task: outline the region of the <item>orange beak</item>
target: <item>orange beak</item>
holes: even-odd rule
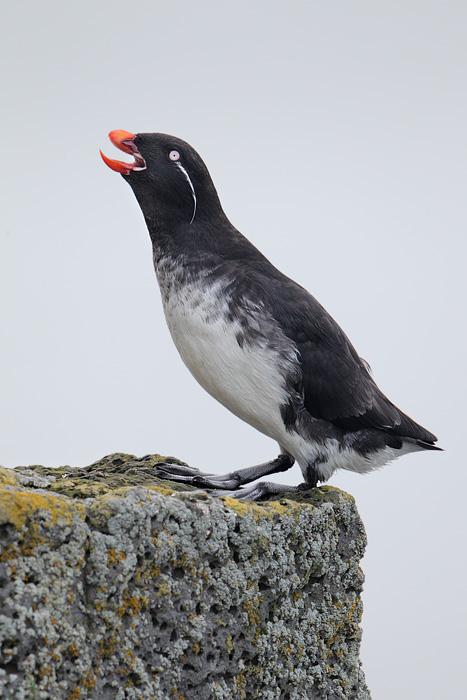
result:
[[[133,155],[135,159],[134,163],[128,163],[121,161],[111,159],[106,156],[100,151],[101,157],[109,168],[115,171],[126,175],[133,171],[138,171],[146,169],[146,164],[143,158],[139,152],[134,142],[135,135],[124,130],[114,130],[109,133],[109,138],[114,145],[122,151]]]

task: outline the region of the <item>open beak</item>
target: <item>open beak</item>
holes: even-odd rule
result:
[[[101,157],[109,168],[119,173],[127,175],[131,172],[144,170],[147,164],[134,143],[135,135],[129,132],[122,130],[114,130],[109,133],[109,138],[116,147],[122,151],[133,155],[134,159],[134,163],[128,163],[121,161],[111,159],[106,156],[100,151]]]

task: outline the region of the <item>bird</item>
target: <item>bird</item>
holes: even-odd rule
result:
[[[278,270],[227,218],[207,167],[193,147],[179,138],[161,133],[137,133],[114,129],[108,135],[114,146],[133,157],[133,162],[114,160],[100,152],[104,162],[130,185],[143,213],[153,246],[153,259],[168,328],[182,360],[202,387],[235,415],[278,443],[280,452],[276,459],[221,475],[205,473],[191,466],[159,464],[157,476],[185,483],[242,500],[253,500],[311,489],[328,480],[338,468],[366,474],[407,453],[422,450],[438,450],[437,437],[397,408],[380,390],[371,375],[368,364],[359,355],[342,329],[310,293]],[[304,481],[297,485],[286,485],[257,479],[291,469],[295,461],[299,464]]]

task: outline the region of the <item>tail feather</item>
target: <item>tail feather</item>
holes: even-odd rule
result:
[[[399,413],[399,423],[386,430],[390,433],[401,437],[412,438],[420,444],[420,446],[429,449],[440,449],[435,447],[433,443],[437,442],[438,437],[419,424],[399,409],[393,405]]]
[[[416,440],[416,444],[422,448],[430,450],[444,451],[442,447],[436,446],[433,442],[429,442],[422,440]]]

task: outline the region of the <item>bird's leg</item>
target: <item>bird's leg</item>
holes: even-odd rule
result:
[[[203,473],[193,467],[178,465],[166,464],[162,463],[157,465],[158,470],[155,475],[159,478],[181,482],[200,487],[210,489],[234,490],[257,479],[267,475],[285,471],[292,467],[295,460],[291,455],[283,453],[279,455],[275,460],[232,472],[224,475],[208,474]],[[271,486],[277,486],[272,483]]]
[[[217,491],[214,495],[227,495],[238,500],[251,501],[257,501],[268,496],[279,496],[283,494],[296,493],[309,490],[316,487],[319,480],[319,476],[312,463],[307,469],[305,482],[296,486],[279,484],[271,482],[259,482],[245,488],[236,489],[225,491]]]

